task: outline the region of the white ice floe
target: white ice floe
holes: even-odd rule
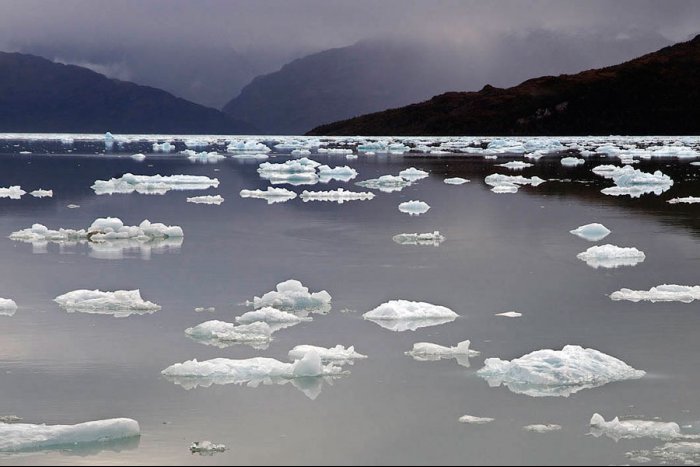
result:
[[[317,167],[319,178],[322,183],[326,183],[332,180],[346,182],[356,178],[358,174],[356,170],[348,166],[339,166],[331,168],[327,165],[321,165]]]
[[[297,197],[296,193],[287,189],[281,188],[269,187],[265,190],[241,190],[240,196],[244,198],[248,198],[265,199],[269,205],[270,204],[285,202]]]
[[[225,159],[225,156],[220,154],[216,152],[206,152],[208,151],[198,152],[191,149],[187,149],[181,152],[181,154],[186,155],[191,162],[205,163],[215,163]]]
[[[53,190],[38,189],[28,193],[32,196],[37,198],[52,197],[53,197]]]
[[[568,396],[584,389],[598,387],[611,382],[632,379],[638,379],[644,376],[645,372],[633,368],[620,360],[593,349],[587,349],[573,345],[567,345],[561,350],[542,349],[510,361],[493,358],[486,359],[484,367],[476,373],[487,381],[491,387],[505,385],[513,392],[534,397]]]
[[[26,191],[22,190],[20,186],[11,186],[7,188],[0,188],[0,198],[7,198],[15,200],[19,199],[26,194]]]
[[[640,171],[630,166],[618,167],[610,165],[600,165],[591,170],[596,174],[613,180],[616,186],[602,189],[601,192],[608,195],[615,196],[628,195],[634,198],[650,193],[659,195],[668,190],[674,183],[672,179],[658,170],[652,174]]]
[[[341,345],[337,345],[334,347],[328,348],[310,345],[298,345],[289,351],[288,356],[290,360],[298,360],[302,358],[310,352],[316,352],[324,363],[332,363],[338,365],[353,365],[355,359],[365,359],[368,357],[355,351],[354,346],[345,347]]]
[[[267,153],[272,152],[270,148],[264,144],[256,140],[251,139],[247,140],[241,139],[236,139],[230,141],[226,148],[227,152],[232,153],[244,152],[263,153]]]
[[[207,440],[194,442],[190,445],[190,452],[199,454],[210,455],[214,453],[223,452],[228,448],[223,444],[216,444]]]
[[[175,150],[175,146],[172,144],[168,142],[163,142],[165,143],[153,143],[152,148],[153,152],[158,152],[169,153]]]
[[[215,307],[196,307],[195,310],[195,312],[214,312],[216,311]]]
[[[319,181],[319,177],[316,172],[317,167],[321,165],[317,162],[306,158],[287,160],[283,163],[274,163],[264,162],[259,165],[258,170],[260,177],[268,180],[273,184],[282,184],[284,183],[294,185],[314,184]]]
[[[459,418],[460,423],[480,425],[483,424],[487,424],[492,422],[495,420],[492,418],[484,417],[480,417],[469,415],[464,415]]]
[[[446,238],[437,231],[430,233],[414,233],[410,234],[406,233],[399,234],[392,237],[393,241],[399,244],[406,245],[424,245],[439,246]]]
[[[470,367],[469,358],[479,356],[480,352],[469,348],[471,344],[470,340],[465,340],[452,347],[448,347],[432,343],[424,342],[413,343],[413,349],[404,353],[410,356],[417,361],[437,361],[443,359],[456,359],[459,364],[465,367]]]
[[[293,326],[300,323],[313,320],[309,317],[302,317],[295,314],[270,307],[264,307],[257,310],[247,312],[242,315],[235,318],[235,322],[243,324],[252,324],[258,322],[264,322],[268,324],[273,332],[282,329]]]
[[[512,161],[505,163],[501,164],[497,164],[497,166],[507,168],[513,170],[521,170],[525,168],[531,167],[534,165],[531,163],[529,163],[521,161]]]
[[[470,182],[469,181],[469,180],[459,177],[450,177],[452,178],[447,178],[443,180],[444,183],[452,185],[459,185]]]
[[[609,297],[615,301],[623,300],[635,302],[643,301],[658,302],[677,302],[690,303],[696,300],[700,300],[700,286],[689,286],[670,284],[664,284],[652,288],[648,291],[640,290],[633,290],[624,288],[612,293]]]
[[[341,204],[348,201],[372,200],[375,196],[372,192],[356,192],[344,190],[343,188],[339,188],[331,191],[303,191],[300,196],[303,202],[314,201],[326,201],[335,202]]]
[[[418,169],[414,167],[410,167],[399,172],[399,176],[407,180],[414,181],[422,179],[428,177],[429,173],[425,171]]]
[[[700,203],[700,197],[696,197],[688,196],[690,197],[686,197],[674,198],[667,201],[670,204],[693,204]]]
[[[617,441],[621,439],[652,438],[667,441],[679,439],[698,439],[700,436],[696,435],[686,435],[682,433],[679,425],[674,422],[668,422],[637,420],[625,420],[621,421],[616,417],[610,421],[605,421],[601,415],[597,413],[592,416],[590,421],[591,433],[594,437],[606,436]]]
[[[311,155],[311,151],[307,149],[295,149],[291,151],[291,155],[297,157],[307,156]]]
[[[370,311],[363,314],[363,318],[371,321],[389,330],[400,332],[408,330],[414,331],[419,328],[444,324],[453,321],[458,317],[457,313],[446,307],[422,302],[417,302],[405,300],[392,300],[382,304]]]
[[[514,311],[510,311],[506,312],[500,313],[495,314],[495,316],[511,318],[517,318],[522,317],[522,313],[521,313]]]
[[[331,295],[325,290],[318,292],[310,293],[308,288],[303,286],[301,282],[297,280],[288,280],[277,284],[276,290],[265,293],[262,297],[254,296],[252,304],[255,309],[259,309],[265,307],[272,307],[283,311],[300,312],[323,313],[330,311],[331,307]]]
[[[262,160],[266,160],[270,157],[266,154],[262,153],[241,153],[239,154],[235,154],[231,156],[232,158],[240,160],[250,160],[257,161]]]
[[[107,443],[113,441],[140,436],[140,426],[135,420],[124,418],[86,422],[73,425],[68,425],[0,424],[0,452],[34,451],[55,448],[67,448],[82,444],[97,443]]]
[[[202,204],[215,205],[219,205],[224,202],[224,198],[220,195],[206,195],[204,196],[193,197],[189,197],[185,200],[189,203]]]
[[[540,434],[548,433],[558,431],[559,431],[563,428],[559,425],[555,424],[535,424],[529,425],[523,427],[524,431],[532,432]]]
[[[17,305],[14,300],[10,299],[0,298],[0,316],[13,316],[17,310]]]
[[[371,179],[355,183],[357,185],[365,188],[376,189],[383,192],[389,193],[402,190],[404,188],[412,184],[412,182],[403,178],[404,177],[389,175],[384,175],[375,179]]]
[[[601,240],[607,236],[612,232],[603,225],[599,223],[593,223],[581,226],[569,232],[577,236],[586,240],[595,242]]]
[[[657,460],[660,464],[683,465],[700,465],[700,442],[681,441],[679,442],[669,442],[660,447],[656,447],[651,450],[647,450],[633,451],[626,454],[633,461],[647,463],[652,461],[652,459]]]
[[[409,201],[400,203],[398,207],[399,211],[406,213],[412,216],[417,216],[426,212],[430,209],[430,206],[426,203],[422,201],[414,200]]]
[[[584,252],[578,254],[577,258],[585,261],[588,266],[595,268],[615,268],[623,266],[634,266],[645,260],[645,253],[633,247],[620,247],[606,243],[605,245],[593,246],[589,248]]]
[[[110,132],[106,132],[104,136],[105,148],[107,151],[111,151],[113,147],[115,140],[114,136]]]
[[[232,323],[225,322],[217,320],[210,320],[185,330],[186,335],[199,342],[209,345],[220,347],[225,347],[235,344],[245,344],[257,349],[266,349],[271,341],[273,330],[266,322],[253,322],[249,324],[236,325]]]
[[[358,159],[359,156],[355,154],[346,154],[346,156],[345,156],[347,160],[353,160]]]
[[[535,187],[546,181],[536,176],[528,178],[521,176],[513,176],[501,174],[491,174],[485,178],[485,184],[492,186],[492,191],[498,193],[516,193],[521,185],[529,185]]]
[[[137,153],[130,156],[130,158],[136,161],[138,161],[140,162],[145,160],[147,156],[141,153]]]
[[[561,165],[568,167],[574,167],[576,166],[585,164],[585,160],[580,158],[572,157],[565,157],[560,160]]]
[[[210,178],[205,176],[185,175],[173,175],[169,176],[155,175],[151,176],[143,175],[135,175],[128,173],[118,178],[113,178],[109,180],[97,180],[91,187],[97,195],[112,194],[127,194],[136,192],[142,194],[164,194],[171,190],[203,190],[213,187],[219,187],[219,180],[215,178]]]
[[[136,314],[149,314],[157,311],[161,309],[159,305],[142,299],[140,292],[137,288],[136,290],[120,290],[112,292],[105,292],[98,290],[76,290],[59,296],[54,299],[62,308],[69,312],[78,312],[94,314],[108,314],[117,317],[127,317]]]

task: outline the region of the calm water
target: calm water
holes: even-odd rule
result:
[[[611,198],[598,192],[611,183],[589,173],[595,162],[575,169],[562,168],[557,160],[540,162],[520,174],[576,181],[551,182],[513,194],[493,194],[483,182],[499,161],[481,159],[377,157],[349,161],[363,180],[414,166],[432,174],[400,192],[379,195],[372,201],[341,204],[293,201],[274,205],[237,196],[240,189],[266,188],[254,164],[228,159],[217,164],[198,165],[176,156],[135,161],[127,157],[11,154],[0,158],[0,186],[20,185],[27,190],[53,188],[53,199],[0,200],[0,297],[13,298],[20,307],[13,317],[0,317],[0,415],[18,415],[27,423],[72,423],[114,417],[138,419],[143,433],[140,440],[87,449],[0,456],[2,464],[265,464],[435,464],[617,464],[629,462],[624,453],[663,444],[653,440],[619,441],[587,435],[592,413],[674,421],[700,432],[700,343],[700,310],[698,304],[612,302],[606,295],[622,287],[644,290],[661,283],[700,284],[700,206],[665,204],[670,197],[700,195],[700,168],[677,162],[640,163],[641,170],[663,169],[677,184],[661,197]],[[194,358],[270,356],[285,361],[288,349],[298,344],[353,345],[370,359],[357,361],[349,375],[322,386],[314,400],[292,385],[251,387],[229,385],[186,390],[159,375],[170,364]],[[486,357],[514,358],[541,348],[560,348],[569,343],[603,350],[648,373],[645,378],[582,391],[568,398],[534,398],[491,387],[475,374]],[[292,277],[315,291],[325,289],[334,297],[332,313],[277,333],[265,352],[240,345],[220,350],[186,338],[184,329],[209,319],[231,320],[248,309],[242,303]],[[120,259],[94,259],[85,246],[34,252],[31,246],[4,237],[37,221],[51,227],[86,228],[96,217],[115,216],[133,225],[145,219],[183,226],[185,238],[180,250],[153,254],[148,259],[129,251]],[[52,300],[58,295],[79,288],[110,290],[140,288],[144,297],[163,306],[156,314],[124,318],[63,312]],[[126,172],[145,174],[200,174],[220,178],[220,189],[203,192],[171,192],[163,196],[126,195],[96,196],[89,185]],[[453,323],[397,334],[362,319],[361,313],[395,297],[447,305],[462,316]],[[614,232],[603,241],[644,250],[646,261],[634,267],[595,270],[575,257],[592,244],[567,232],[589,222],[602,222]],[[483,354],[466,369],[452,360],[419,363],[403,353],[422,340],[451,346],[466,338]],[[436,231],[447,237],[440,247],[399,245],[392,241],[393,234]],[[189,454],[190,442],[206,439],[228,445],[229,451],[210,457]],[[433,209],[415,218],[397,211],[398,203],[414,198],[428,202]],[[227,200],[219,207],[185,203],[185,197],[220,193]],[[564,429],[544,435],[523,432],[522,425],[554,422]],[[494,423],[478,426],[457,423],[464,413],[495,418]],[[473,181],[460,187],[443,184],[445,176],[461,176]],[[317,156],[317,160],[345,166],[344,156]],[[493,314],[513,310],[522,312],[521,319],[498,318]],[[356,188],[352,184],[332,183],[310,189]],[[194,307],[213,307],[216,313],[195,313]]]

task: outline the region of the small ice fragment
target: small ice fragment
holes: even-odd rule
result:
[[[99,180],[95,181],[91,188],[99,195],[110,194],[127,194],[136,192],[142,194],[164,194],[171,190],[203,190],[213,187],[219,187],[219,180],[215,178],[213,179],[205,176],[187,175],[172,175],[168,176],[154,175],[150,176],[146,175],[135,175],[128,173],[118,178],[113,178],[109,180]]]
[[[189,197],[185,200],[189,203],[202,204],[215,205],[219,205],[224,202],[224,198],[220,195],[204,195],[206,196]]]
[[[336,180],[346,182],[356,178],[358,174],[356,170],[348,166],[338,166],[332,168],[326,165],[321,165],[317,167],[319,177],[321,182],[326,183],[332,180]]]
[[[126,317],[135,314],[149,314],[162,309],[158,304],[143,300],[138,289],[135,290],[120,290],[113,292],[105,292],[98,290],[76,290],[59,296],[54,299],[62,308],[69,312],[79,312],[97,314],[108,314],[118,317]]]
[[[254,297],[252,303],[253,307],[257,309],[269,306],[283,311],[300,312],[327,313],[331,307],[331,296],[327,291],[323,290],[319,292],[310,293],[308,288],[303,286],[301,282],[297,280],[288,280],[277,284],[276,290],[265,293],[262,297]]]
[[[235,159],[244,160],[266,160],[270,157],[266,154],[260,153],[251,153],[253,154],[246,153],[242,153],[240,154],[236,154],[232,156],[231,157]]]
[[[383,175],[378,178],[357,182],[356,185],[364,188],[377,189],[383,192],[389,193],[402,190],[404,188],[412,184],[412,181],[404,179],[403,177],[390,175]]]
[[[480,425],[483,424],[487,424],[492,422],[495,420],[492,418],[484,417],[480,417],[469,415],[464,415],[459,418],[459,423],[472,424]]]
[[[412,200],[400,203],[398,207],[399,211],[406,213],[412,216],[417,216],[426,212],[430,209],[430,206],[426,203],[422,201]]]
[[[158,152],[169,153],[175,150],[175,146],[172,144],[168,142],[163,142],[165,143],[153,143],[152,148],[153,152]]]
[[[52,197],[53,197],[53,192],[52,190],[38,189],[28,193],[32,196],[37,198]]]
[[[617,441],[621,439],[648,438],[653,438],[666,441],[677,439],[698,439],[700,436],[686,435],[682,434],[679,425],[673,422],[646,421],[644,420],[627,420],[621,421],[616,417],[607,423],[602,416],[596,413],[592,417],[590,421],[591,433],[594,437],[606,436]]]
[[[22,418],[17,416],[11,415],[7,415],[5,416],[0,416],[0,423],[4,423],[8,424],[12,423],[16,423],[22,420]]]
[[[233,325],[235,324],[216,320],[210,320],[185,330],[185,334],[193,339],[205,344],[220,347],[226,347],[233,344],[245,344],[257,349],[266,349],[271,341],[273,331],[267,323],[263,322],[254,322],[250,324]]]
[[[195,312],[214,312],[216,311],[215,307],[196,307],[195,310]]]
[[[203,441],[193,442],[190,447],[190,452],[195,453],[202,455],[212,455],[218,452],[223,452],[228,448],[223,444],[215,444],[210,441]]]
[[[14,300],[2,298],[0,298],[0,315],[5,316],[13,316],[17,310],[17,305]]]
[[[269,205],[270,204],[284,202],[295,198],[298,196],[295,192],[282,188],[268,187],[265,191],[257,189],[258,190],[241,190],[240,196],[244,198],[250,198],[265,199]]]
[[[429,173],[425,171],[418,169],[414,167],[410,167],[399,172],[399,176],[405,179],[413,181],[419,180],[428,177]]]
[[[311,351],[317,352],[323,363],[332,363],[339,365],[353,364],[355,359],[366,359],[367,356],[359,353],[354,350],[354,346],[350,346],[346,349],[343,345],[337,345],[334,347],[328,348],[310,345],[298,345],[289,351],[288,356],[291,360],[298,360]]]
[[[524,185],[530,185],[535,187],[546,181],[536,176],[529,178],[521,176],[512,176],[501,174],[491,174],[485,178],[485,184],[492,186],[492,191],[496,193],[514,193],[518,191],[519,186]]]
[[[447,178],[443,180],[444,183],[452,185],[459,185],[470,182],[469,181],[469,180],[459,177],[450,177],[452,178]]]
[[[634,266],[645,260],[645,254],[641,251],[633,247],[620,247],[609,244],[590,247],[584,252],[578,254],[577,258],[585,261],[587,265],[596,269],[600,267],[609,269],[624,266]]]
[[[532,432],[542,434],[557,431],[559,431],[563,428],[559,425],[553,424],[535,424],[533,425],[528,425],[523,427],[524,431]]]
[[[26,192],[22,190],[20,186],[11,186],[7,188],[0,188],[0,198],[7,198],[15,200],[20,199]]]
[[[469,368],[470,366],[469,358],[479,356],[480,352],[469,348],[471,344],[470,340],[465,340],[452,347],[448,347],[432,343],[424,342],[413,343],[413,349],[404,353],[410,356],[417,361],[437,361],[443,359],[450,359],[455,358],[460,365]]]
[[[293,326],[305,321],[310,321],[313,319],[309,317],[302,317],[290,312],[283,311],[270,307],[264,307],[257,310],[248,312],[235,318],[236,323],[249,324],[253,324],[257,322],[264,322],[268,324],[273,332],[282,329]]]
[[[414,331],[419,328],[444,324],[455,320],[458,316],[455,312],[446,307],[422,302],[417,302],[405,300],[391,300],[380,305],[374,309],[363,314],[363,318],[371,321],[389,330],[400,332],[408,330]]]
[[[406,233],[399,234],[392,237],[393,241],[399,244],[406,245],[426,245],[439,246],[445,239],[445,237],[441,235],[439,231],[435,231],[431,233],[414,233],[410,234]]]
[[[688,197],[684,197],[674,198],[667,201],[670,204],[678,204],[682,203],[687,204],[693,204],[700,203],[700,197],[694,197],[690,196]]]
[[[576,166],[585,164],[585,160],[580,158],[572,157],[566,157],[561,159],[560,163],[564,166],[569,167],[574,167]]]
[[[495,316],[505,317],[510,318],[517,318],[522,317],[522,313],[521,313],[514,311],[509,311],[507,312],[506,312],[495,314]]]
[[[581,226],[569,232],[580,237],[586,240],[596,242],[601,240],[607,236],[612,232],[603,225],[599,223],[593,223]]]
[[[664,284],[652,288],[648,291],[638,290],[633,290],[624,288],[612,293],[609,297],[615,301],[623,300],[635,302],[643,301],[658,302],[677,302],[690,303],[696,300],[700,300],[700,286],[687,286],[671,284]]]
[[[343,188],[338,188],[337,190],[329,191],[303,191],[299,197],[305,202],[312,201],[326,201],[335,202],[342,204],[348,201],[369,200],[373,199],[375,195],[370,192],[356,192],[344,190]]]
[[[141,153],[137,153],[130,156],[130,158],[136,161],[140,161],[139,162],[146,160],[146,156],[145,155]]]
[[[71,209],[75,209],[80,208],[80,205],[74,204],[70,204],[66,206],[67,208]]]

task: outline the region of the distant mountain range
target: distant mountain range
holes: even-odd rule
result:
[[[661,135],[700,134],[700,35],[692,40],[671,46],[618,65],[587,71],[572,75],[546,76],[526,81],[517,86],[504,89],[487,85],[478,92],[448,92],[424,102],[362,116],[317,127],[307,134],[314,135],[582,135],[605,135],[614,134],[637,135],[654,134]]]
[[[250,124],[239,121],[215,109],[208,108],[185,100],[158,89],[109,78],[82,67],[56,63],[40,57],[17,53],[0,53],[0,132],[58,132],[169,133],[195,134],[210,133],[252,133],[256,131]]]

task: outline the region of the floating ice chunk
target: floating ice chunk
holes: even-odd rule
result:
[[[413,216],[413,215],[417,216],[426,212],[430,209],[430,206],[426,203],[422,201],[411,200],[409,201],[400,203],[398,207],[399,211],[406,213]]]
[[[204,196],[193,197],[189,197],[185,200],[189,203],[201,204],[218,205],[222,204],[224,202],[224,198],[220,195],[210,196],[212,195],[206,195]]]
[[[225,156],[217,153],[218,152],[209,152],[205,151],[201,152],[197,152],[191,149],[186,149],[180,153],[186,155],[191,162],[208,163],[215,163],[225,159]]]
[[[266,160],[270,157],[266,154],[260,153],[239,153],[241,154],[236,154],[232,156],[231,157],[235,159],[244,160]]]
[[[74,204],[70,204],[66,206],[69,209],[75,209],[80,208],[80,205]]]
[[[445,239],[445,237],[441,235],[439,231],[435,231],[431,233],[414,233],[410,234],[406,233],[399,234],[392,237],[393,241],[399,244],[406,245],[426,245],[439,246]]]
[[[521,313],[514,311],[510,311],[506,312],[495,314],[495,316],[511,318],[517,318],[522,317],[522,313]]]
[[[223,452],[228,448],[223,444],[216,444],[206,440],[202,441],[193,442],[190,446],[190,452],[195,453],[202,455],[213,455],[214,453]]]
[[[497,166],[507,168],[513,170],[521,170],[525,168],[531,167],[534,165],[531,163],[529,163],[521,161],[512,161],[505,163],[501,164],[497,164]]]
[[[459,185],[470,182],[469,181],[469,180],[459,177],[454,177],[450,178],[447,178],[443,180],[445,184],[455,185]]]
[[[238,139],[230,141],[228,145],[226,150],[231,153],[242,152],[267,153],[271,152],[270,148],[264,144],[256,140],[251,139],[247,140]]]
[[[561,159],[560,163],[564,166],[569,167],[574,167],[576,166],[585,164],[585,160],[580,158],[572,157],[566,157]]]
[[[499,193],[514,193],[518,191],[519,186],[526,185],[537,186],[546,181],[536,176],[529,178],[521,176],[512,176],[501,174],[491,174],[485,178],[485,184],[492,186],[492,191]]]
[[[367,200],[373,199],[375,195],[370,192],[359,192],[347,191],[342,188],[338,188],[337,190],[331,191],[303,191],[299,197],[305,202],[312,201],[331,201],[341,204],[348,201]]]
[[[642,420],[627,420],[621,421],[616,417],[607,423],[602,416],[597,413],[592,416],[590,421],[591,433],[594,437],[606,436],[617,441],[621,439],[648,438],[653,438],[668,441],[676,439],[688,438],[690,437],[681,433],[681,429],[677,423],[671,422],[648,421]],[[700,436],[690,436],[695,439],[699,438]]]
[[[344,182],[347,182],[357,177],[357,171],[349,166],[338,166],[332,168],[326,165],[322,165],[317,168],[320,181],[323,183],[327,183],[332,180],[336,180]]]
[[[609,297],[615,301],[623,300],[635,302],[643,301],[658,302],[677,302],[690,303],[696,300],[700,300],[700,286],[686,286],[671,284],[672,285],[664,284],[652,288],[648,291],[638,290],[633,290],[624,288],[612,293]]]
[[[585,349],[579,346],[567,345],[561,350],[546,349],[533,352],[522,357],[509,361],[493,358],[486,359],[484,367],[476,373],[494,387],[505,385],[514,393],[523,394],[533,397],[568,396],[584,389],[597,387],[616,381],[641,378],[646,373],[635,369],[620,360],[593,349]]]
[[[657,170],[652,174],[640,171],[630,166],[619,167],[608,165],[602,165],[591,170],[596,174],[613,180],[616,186],[603,189],[602,193],[613,196],[619,196],[628,195],[634,198],[639,197],[644,194],[652,193],[659,195],[668,190],[674,183],[670,177]]]
[[[355,154],[348,154],[345,156],[347,160],[353,160],[358,159],[359,156]]]
[[[663,146],[648,153],[641,157],[646,159],[655,158],[676,158],[680,159],[695,158],[700,158],[700,151],[684,146]]]
[[[270,204],[284,202],[296,198],[296,193],[292,191],[282,188],[268,187],[265,191],[257,189],[255,190],[241,190],[240,196],[244,198],[252,198],[265,199],[269,205]]]
[[[275,291],[266,292],[262,297],[254,297],[252,304],[255,309],[259,309],[265,307],[272,307],[284,311],[300,312],[323,313],[330,311],[331,305],[331,295],[325,290],[319,292],[309,293],[309,289],[303,286],[301,282],[297,280],[288,280],[277,284]]]
[[[307,149],[295,149],[291,151],[291,155],[297,157],[299,157],[311,155],[311,151]]]
[[[599,223],[593,223],[581,226],[569,232],[577,236],[586,240],[596,242],[601,240],[609,235],[611,231],[603,225]]]
[[[420,180],[429,176],[428,172],[418,169],[414,167],[410,167],[399,172],[399,176],[405,179],[412,181]]]
[[[262,178],[269,180],[273,184],[287,183],[292,185],[313,184],[318,183],[319,179],[315,169],[321,164],[312,160],[304,158],[285,161],[284,163],[271,163],[265,162],[259,165],[258,172]]]
[[[254,322],[249,324],[233,325],[235,324],[216,320],[210,320],[185,330],[186,335],[202,343],[219,347],[226,347],[237,343],[245,344],[257,349],[266,349],[271,341],[273,331],[267,323],[263,322]]]
[[[270,307],[264,307],[254,311],[247,312],[242,315],[235,318],[235,322],[246,324],[258,322],[263,322],[268,323],[273,331],[296,325],[304,321],[310,321],[313,319],[309,317],[301,317],[289,312],[283,311]]]
[[[159,153],[157,152],[169,153],[175,150],[175,146],[172,144],[168,142],[163,142],[165,143],[153,143],[152,148],[153,152]]]
[[[130,158],[136,161],[143,161],[147,158],[146,157],[145,155],[141,153],[137,153],[130,156]]]
[[[106,132],[104,136],[105,144],[105,149],[108,151],[112,150],[115,140],[114,136],[109,132]]]
[[[414,331],[419,328],[444,324],[455,320],[458,316],[455,312],[446,307],[422,302],[418,302],[403,300],[391,300],[364,314],[363,318],[371,321],[389,330],[400,332],[408,330]]]
[[[216,311],[215,307],[196,307],[195,310],[195,312],[214,312]]]
[[[37,198],[52,197],[53,197],[53,192],[52,190],[38,189],[28,193],[32,196]]]
[[[472,424],[480,425],[483,424],[487,424],[492,422],[495,420],[492,418],[484,417],[480,417],[469,415],[464,415],[459,418],[459,423]]]
[[[13,316],[17,310],[17,305],[14,300],[2,298],[0,298],[0,316]]]
[[[142,299],[140,292],[137,288],[136,290],[120,290],[112,292],[105,292],[98,290],[76,290],[59,296],[54,299],[62,308],[69,312],[79,312],[95,314],[108,314],[118,318],[123,317],[127,317],[134,314],[149,314],[157,311],[161,309],[159,305]]]
[[[308,345],[298,345],[289,351],[288,356],[290,360],[298,360],[302,358],[311,351],[316,352],[324,363],[331,363],[342,366],[348,364],[353,365],[355,359],[366,359],[367,356],[359,353],[354,350],[354,346],[350,346],[346,349],[344,346],[340,345],[330,348]]]
[[[12,415],[9,415],[5,416],[0,416],[0,423],[16,423],[22,420],[22,419],[23,418]]]
[[[375,189],[388,193],[402,190],[404,188],[412,184],[412,182],[399,176],[387,175],[383,175],[378,178],[357,182],[356,185],[366,188]]]
[[[132,419],[120,418],[88,422],[71,425],[0,424],[0,451],[7,452],[29,451],[74,446],[79,444],[96,443],[106,443],[117,440],[140,436],[140,428],[138,422]]]
[[[528,425],[523,427],[524,432],[525,431],[541,434],[552,432],[559,431],[563,428],[559,425],[555,424],[535,424],[533,425]]]
[[[609,244],[598,246],[593,246],[589,248],[584,252],[578,254],[577,257],[587,263],[587,265],[596,269],[600,267],[608,269],[624,266],[634,266],[645,260],[645,254],[636,248],[632,247],[620,247]]]
[[[171,190],[203,190],[212,187],[218,187],[220,181],[215,178],[213,179],[205,176],[183,175],[175,175],[167,176],[155,175],[151,176],[143,175],[135,175],[128,173],[119,178],[113,178],[109,180],[97,180],[91,187],[97,195],[110,194],[126,194],[130,193],[153,194],[164,194]]]
[[[691,162],[690,165],[696,166],[700,166],[700,161],[698,162]]]
[[[700,197],[694,197],[690,196],[688,197],[674,198],[667,201],[670,204],[678,204],[682,203],[687,204],[693,204],[700,203]]]
[[[684,465],[698,465],[700,462],[700,442],[693,442],[683,441],[681,442],[669,442],[660,447],[656,447],[651,450],[634,451],[627,454],[630,460],[636,460],[644,462],[651,462],[653,458],[659,460],[661,464]]]
[[[26,192],[22,190],[20,186],[11,186],[7,188],[0,188],[0,198],[7,198],[15,200],[20,199]]]
[[[432,343],[424,342],[413,343],[413,349],[404,353],[410,356],[417,361],[437,361],[443,359],[450,359],[455,358],[459,364],[465,367],[470,367],[469,357],[479,356],[481,352],[470,349],[471,341],[465,340],[452,347],[448,347]]]

